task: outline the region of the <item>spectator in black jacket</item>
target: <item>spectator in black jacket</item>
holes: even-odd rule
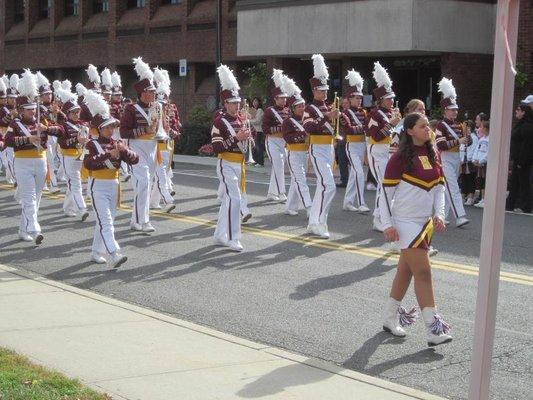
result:
[[[510,156],[512,169],[509,195],[507,200],[506,209],[512,211],[531,213],[531,184],[530,180],[533,161],[533,111],[529,106],[521,104],[517,107],[515,114],[517,121],[512,130],[511,137],[511,149]]]

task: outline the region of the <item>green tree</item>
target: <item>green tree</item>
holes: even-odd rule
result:
[[[247,84],[243,86],[243,92],[247,98],[252,98],[256,96],[260,97],[263,99],[267,98],[269,79],[268,72],[267,68],[266,63],[258,63],[253,66],[245,69],[244,69],[243,73],[247,76],[248,80]]]

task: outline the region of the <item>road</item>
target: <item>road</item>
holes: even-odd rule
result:
[[[422,321],[410,328],[406,339],[393,338],[381,331],[382,311],[394,275],[395,257],[389,254],[380,234],[371,230],[371,217],[341,211],[343,189],[338,190],[329,219],[330,241],[313,239],[305,235],[306,218],[303,214],[293,217],[282,215],[282,205],[265,202],[267,174],[249,172],[248,197],[254,217],[243,231],[244,254],[230,253],[212,245],[213,224],[219,207],[215,201],[217,182],[213,167],[178,163],[174,180],[177,184],[177,208],[172,216],[154,213],[153,223],[157,231],[149,236],[129,231],[131,184],[126,184],[123,190],[125,201],[116,221],[117,240],[130,260],[116,272],[88,262],[95,221],[92,215],[86,223],[76,222],[63,216],[61,209],[61,196],[47,196],[42,200],[40,221],[45,234],[45,243],[39,248],[17,241],[20,208],[14,203],[12,190],[0,183],[0,263],[35,272],[50,278],[143,306],[249,339],[328,361],[360,372],[453,399],[466,399],[471,359],[482,210],[468,208],[472,223],[464,229],[451,228],[435,237],[434,245],[441,251],[432,261],[436,298],[440,311],[453,327],[454,342],[428,350]],[[531,295],[533,284],[531,244],[533,240],[533,217],[507,214],[492,376],[492,399],[533,399],[533,344]],[[408,307],[416,304],[411,286],[405,302]],[[374,204],[371,192],[367,194],[367,204]]]

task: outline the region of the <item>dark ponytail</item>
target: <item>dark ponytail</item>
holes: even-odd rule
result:
[[[412,138],[412,136],[407,133],[408,129],[413,129],[419,119],[426,117],[422,114],[418,113],[411,113],[405,117],[401,134],[400,133],[399,153],[406,163],[406,171],[412,171],[416,153],[414,144]],[[435,166],[436,160],[435,149],[430,139],[425,143],[428,153],[428,157],[432,166]]]

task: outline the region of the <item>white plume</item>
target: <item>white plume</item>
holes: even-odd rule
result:
[[[3,80],[6,87],[9,87],[9,77],[8,79],[7,74],[6,76],[5,74],[1,76],[2,81]]]
[[[72,84],[70,80],[66,79],[61,82],[61,88],[65,90],[70,91],[72,87]]]
[[[284,79],[284,75],[282,70],[277,69],[273,69],[273,73],[272,78],[274,82],[274,85],[279,88],[282,88],[283,83]]]
[[[109,110],[109,105],[104,99],[101,94],[97,93],[92,90],[88,90],[85,96],[85,102],[92,116],[96,116],[97,114],[101,115],[104,119],[109,118],[110,114]]]
[[[77,96],[73,93],[70,92],[70,91],[63,88],[59,88],[55,93],[55,95],[63,104],[70,100],[71,101],[76,102],[77,100]]]
[[[222,90],[239,90],[240,87],[232,71],[227,66],[222,64],[217,69],[217,70]]]
[[[110,88],[111,86],[112,88],[112,78],[110,70],[108,68],[104,68],[104,69],[101,74],[101,78],[102,84]]]
[[[156,90],[158,94],[163,94],[167,96],[170,96],[170,86],[169,86],[165,83],[158,85]]]
[[[316,54],[312,55],[312,57],[313,62],[314,76],[322,81],[329,79],[329,74],[324,58],[321,54]]]
[[[392,80],[391,80],[387,71],[379,62],[375,62],[374,65],[373,75],[374,79],[375,80],[378,87],[384,87],[388,89],[392,89]]]
[[[7,90],[7,85],[6,87],[4,79],[0,79],[0,92],[4,93],[5,94]]]
[[[18,87],[20,79],[18,75],[16,74],[12,74],[9,80],[9,86],[11,89],[18,90]]]
[[[362,77],[359,72],[355,71],[353,68],[347,72],[347,76],[344,78],[348,80],[350,86],[355,87],[360,91],[361,91],[364,83],[364,81]]]
[[[62,88],[62,85],[60,81],[58,80],[54,80],[52,85],[53,87],[54,92]]]
[[[83,96],[85,95],[87,91],[86,87],[82,84],[81,83],[77,83],[75,87],[77,95],[79,96]]]
[[[122,86],[121,82],[121,78],[117,71],[114,71],[112,74],[111,79],[112,77],[112,83],[114,87],[120,87]]]
[[[438,91],[441,92],[444,98],[456,99],[456,97],[457,97],[455,88],[453,85],[452,80],[447,78],[443,77],[439,83],[438,84]]]
[[[48,79],[39,71],[37,71],[36,74],[37,83],[38,87],[50,85],[50,83]]]
[[[293,96],[300,95],[301,91],[301,90],[297,85],[294,80],[286,76],[284,76],[282,81],[282,85],[281,87],[284,93],[285,93],[289,96]]]
[[[170,87],[170,80],[169,75],[167,70],[162,69],[158,67],[157,66],[154,70],[154,81],[158,87],[161,85]]]
[[[37,80],[35,76],[29,69],[25,69],[20,80],[18,84],[18,91],[21,96],[25,96],[31,101],[37,97],[38,95]]]
[[[90,64],[89,65],[86,71],[90,82],[100,84],[101,82],[100,76],[97,69],[94,65]]]
[[[141,57],[140,57],[132,59],[135,66],[134,69],[139,78],[139,80],[148,79],[149,81],[153,81],[153,73],[148,64],[143,61]]]

